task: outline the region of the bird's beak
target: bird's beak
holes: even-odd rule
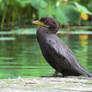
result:
[[[37,20],[38,21],[32,21],[32,24],[38,24],[38,25],[46,27],[47,25]]]

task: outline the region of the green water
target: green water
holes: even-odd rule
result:
[[[4,37],[0,37],[0,78],[14,78],[21,77],[25,78],[36,77],[47,75],[52,75],[54,71],[55,70],[51,68],[53,67],[50,67],[43,57],[40,50],[39,46],[37,42],[36,37],[35,35],[8,35]],[[92,73],[92,36],[84,35],[62,35],[58,35],[60,38],[62,40],[70,47],[77,57],[80,62],[88,71]],[[14,39],[9,39],[7,38],[11,37]]]

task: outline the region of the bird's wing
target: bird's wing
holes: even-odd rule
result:
[[[68,70],[69,69],[75,70],[74,69],[76,70],[74,71],[81,70],[78,72],[82,73],[80,72],[85,72],[85,71],[81,66],[79,62],[78,62],[76,58],[72,52],[61,40],[56,37],[56,39],[54,39],[54,38],[50,40],[50,39],[47,41],[49,54],[53,57],[54,57],[54,58],[57,62],[59,64],[63,64],[61,65],[62,67],[63,68]]]

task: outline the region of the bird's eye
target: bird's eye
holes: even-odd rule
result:
[[[55,24],[57,23],[53,22],[54,25],[57,25]]]
[[[46,19],[44,23],[47,24],[48,24],[48,21]]]

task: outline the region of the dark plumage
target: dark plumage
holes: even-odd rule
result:
[[[57,73],[62,73],[64,77],[65,76],[77,76],[84,75],[82,76],[92,77],[92,74],[91,74],[84,69],[80,64],[73,53],[72,52],[60,39],[56,36],[56,32],[58,31],[59,27],[59,25],[57,21],[55,20],[57,19],[52,18],[44,17],[42,18],[41,18],[39,22],[42,23],[39,25],[41,25],[37,32],[37,39],[38,41],[43,55],[46,60],[56,71],[54,75],[58,76],[57,75]],[[40,23],[32,22],[35,24],[39,24]]]

